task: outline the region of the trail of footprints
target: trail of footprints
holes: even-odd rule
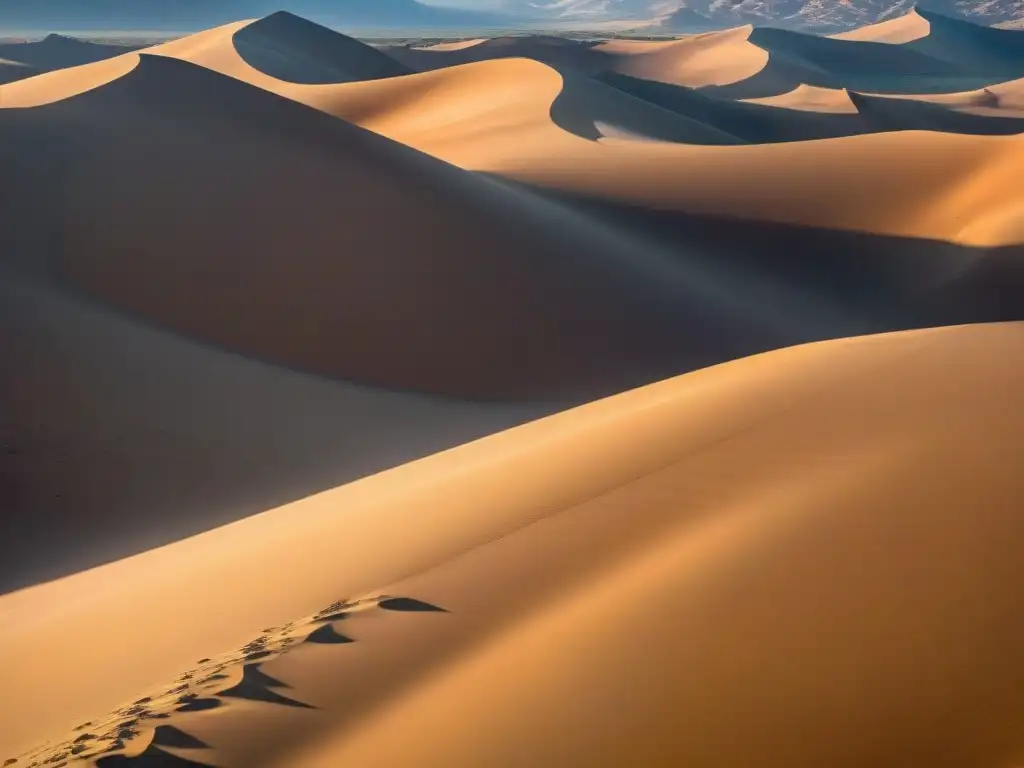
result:
[[[305,643],[342,645],[356,641],[338,631],[336,624],[358,612],[373,610],[408,612],[446,612],[442,608],[408,597],[377,596],[353,601],[341,600],[303,620],[265,629],[259,636],[237,650],[219,657],[200,659],[195,668],[183,674],[171,685],[119,709],[102,719],[81,724],[67,740],[57,743],[47,743],[17,758],[10,758],[2,764],[7,768],[61,768],[75,764],[89,764],[104,768],[214,768],[213,763],[202,761],[201,752],[209,746],[172,724],[159,721],[187,719],[189,713],[206,711],[228,705],[232,699],[246,699],[275,705],[309,709],[314,708],[289,694],[289,686],[264,672],[260,665]],[[150,740],[144,751],[130,758],[126,753],[129,743],[143,738],[144,733]],[[241,665],[241,679],[233,685],[228,684],[237,676],[228,673]],[[198,753],[195,760],[177,755],[177,751]]]

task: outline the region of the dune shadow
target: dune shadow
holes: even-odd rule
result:
[[[704,89],[696,89],[637,78],[612,72],[599,74],[597,78],[610,86],[677,113],[698,120],[750,143],[776,143],[831,138],[869,132],[870,127],[861,115],[808,112],[765,105],[753,104],[712,96]]]
[[[663,104],[641,98],[624,88],[611,87],[600,75],[593,77],[565,70],[560,72],[564,85],[550,107],[550,116],[553,122],[565,131],[590,140],[597,140],[607,136],[703,145],[726,145],[744,143],[738,137],[690,115],[666,108]]]
[[[388,46],[381,49],[387,55],[417,71],[427,71],[457,65],[507,58],[528,58],[559,70],[588,74],[600,72],[612,65],[614,57],[598,49],[593,42],[544,35],[495,36],[470,47],[449,51],[440,51],[403,46]]]
[[[336,631],[330,623],[325,623],[307,635],[303,642],[313,644],[346,644],[354,642],[354,640]]]
[[[750,33],[749,42],[769,52],[768,63],[757,74],[735,83],[701,88],[708,95],[729,99],[763,98],[781,95],[800,83],[816,87],[898,95],[960,92],[978,89],[1024,76],[1024,34],[1016,31],[993,29],[942,16],[918,11],[930,21],[932,33],[920,39],[898,44],[845,40],[779,28],[757,27]]]
[[[40,41],[7,43],[0,44],[0,58],[30,66],[39,71],[47,71],[78,66],[108,59],[137,49],[141,47],[137,45],[114,45],[89,42],[57,34],[50,34]]]
[[[216,709],[222,706],[223,702],[216,698],[206,697],[201,697],[195,694],[190,694],[179,698],[179,705],[175,707],[175,711],[184,713],[191,712],[201,712]]]
[[[217,697],[236,698],[298,708],[312,709],[312,705],[275,693],[274,688],[287,687],[278,681],[262,672],[258,664],[244,664],[241,682],[217,693]]]
[[[191,759],[178,756],[150,744],[146,750],[139,755],[130,757],[122,754],[117,754],[99,758],[96,762],[97,768],[118,768],[122,766],[126,768],[214,768],[213,763],[199,762]]]
[[[977,135],[1010,135],[1024,132],[1024,119],[1014,117],[986,116],[962,112],[937,104],[899,97],[866,95],[853,91],[848,94],[857,111],[853,113],[834,113],[810,111],[736,101],[715,97],[702,90],[644,80],[614,73],[605,73],[597,76],[602,82],[669,110],[696,120],[751,143],[781,143],[906,130],[922,130]],[[990,93],[992,105],[998,105],[998,97]]]
[[[414,598],[404,597],[388,597],[378,601],[378,607],[385,610],[399,612],[439,612],[443,613],[448,612],[443,608]]]
[[[168,725],[161,725],[155,728],[151,744],[155,746],[182,749],[201,749],[208,748],[207,744],[199,739],[174,726]]]
[[[795,344],[845,336],[957,324],[1024,320],[1024,245],[975,247],[938,240],[884,235],[791,224],[659,210],[519,184],[539,196],[635,236],[638,243],[672,256],[684,267],[696,253],[713,254],[719,280],[734,281],[734,291],[741,295],[749,283],[780,288],[792,300],[792,324],[783,324],[785,341],[768,344],[751,337],[746,355]],[[732,358],[721,349],[717,363]]]
[[[290,13],[281,11],[246,25],[234,33],[232,41],[238,55],[253,68],[271,77],[287,82],[305,84],[330,84],[381,79],[410,74],[413,70],[391,57],[366,44]]]

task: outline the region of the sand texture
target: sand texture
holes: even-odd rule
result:
[[[475,38],[429,46],[374,46],[281,11],[137,50],[61,38],[0,45],[0,709],[0,764],[16,768],[357,768],[621,766],[721,768],[1011,768],[1024,763],[1024,410],[1024,35],[919,11],[831,38],[754,26],[664,40],[585,42],[545,35]]]

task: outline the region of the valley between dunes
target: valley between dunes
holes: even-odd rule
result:
[[[690,768],[1011,768],[1024,762],[1024,479],[1024,410],[1024,135],[1024,33],[985,28],[920,10],[831,38],[751,26],[666,40],[587,43],[536,35],[377,48],[282,11],[134,51],[60,38],[0,46],[0,318],[5,364],[0,378],[0,761],[9,766],[150,767],[686,766]]]

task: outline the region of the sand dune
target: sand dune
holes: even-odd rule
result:
[[[39,71],[20,62],[4,59],[0,59],[0,85],[23,79],[38,74]]]
[[[967,244],[996,245],[983,227],[964,226],[970,212],[951,217],[935,189],[957,189],[965,167],[992,168],[993,177],[1013,175],[1016,144],[970,143],[939,135],[923,140],[942,149],[930,156],[905,149],[919,143],[917,136],[896,135],[866,143],[803,146],[793,155],[767,147],[695,151],[687,147],[637,146],[631,141],[596,144],[572,138],[611,139],[617,135],[714,144],[820,138],[883,130],[952,130],[996,134],[1017,131],[1017,124],[967,120],[935,110],[923,116],[911,105],[874,122],[860,115],[848,120],[808,120],[778,109],[752,113],[722,98],[714,99],[714,114],[654,98],[655,109],[641,108],[616,96],[618,89],[599,89],[587,79],[519,59],[452,67],[407,77],[323,87],[292,85],[268,77],[239,61],[224,27],[181,49],[162,47],[153,52],[185,58],[338,116],[468,169],[492,173],[561,192],[696,214],[731,215],[818,227],[836,227],[880,234],[959,240],[966,230],[983,239]],[[1016,198],[995,181],[969,184],[970,210],[1014,209]],[[891,177],[874,173],[873,156],[898,164]],[[747,41],[739,30],[710,37],[735,44]],[[837,181],[825,191],[818,182],[824,167]],[[788,168],[786,185],[775,184],[780,166]],[[714,49],[706,35],[687,39]],[[668,110],[680,112],[686,123],[667,119]],[[854,207],[845,202],[855,193],[860,198]],[[1001,229],[999,237],[1011,237],[1009,230]],[[630,88],[631,95],[650,95]]]
[[[409,74],[410,70],[390,57],[367,45],[286,12],[279,12],[246,25],[235,32],[232,42],[240,57],[255,68],[276,79],[292,82],[309,83],[328,83],[370,80]]]
[[[1024,80],[1019,79],[969,91],[945,93],[907,94],[861,94],[866,97],[918,101],[942,106],[961,113],[989,117],[1003,117],[1018,118],[1024,116]],[[793,90],[778,96],[744,100],[745,103],[818,113],[854,114],[858,110],[846,89],[832,89],[801,85]],[[1002,130],[997,120],[991,123],[995,133]],[[948,130],[937,126],[936,130]]]
[[[66,275],[94,295],[157,322],[232,349],[330,376],[394,388],[487,398],[574,398],[648,381],[713,360],[720,353],[704,339],[694,347],[685,342],[690,316],[714,323],[716,339],[751,350],[749,330],[762,339],[761,320],[710,308],[708,288],[666,283],[659,259],[637,262],[636,243],[608,237],[594,222],[437,161],[328,116],[226,77],[170,58],[146,55],[131,73],[103,87],[35,110],[4,110],[0,130],[14,142],[28,135],[40,136],[36,154],[10,158],[40,188],[60,178],[63,197],[39,215],[39,228],[57,228],[63,235],[57,251]],[[224,270],[219,260],[232,253],[240,269]],[[73,157],[65,164],[52,156],[57,146]],[[152,231],[174,232],[172,237],[152,238]],[[523,325],[523,306],[529,306],[531,319]],[[378,223],[400,221],[400,229]]]
[[[865,42],[896,44],[905,44],[926,36],[930,33],[930,25],[927,19],[915,8],[904,15],[881,22],[834,34],[829,36],[834,39]]]
[[[747,42],[752,29],[748,26],[730,30],[694,35],[666,42],[612,41],[595,44],[541,36],[500,37],[461,45],[427,48],[387,47],[383,49],[391,56],[420,71],[501,58],[529,58],[560,69],[590,74],[609,71],[694,87],[726,84],[751,77],[764,67],[768,59],[766,52]]]
[[[489,38],[473,38],[475,39],[458,40],[450,42],[436,44],[429,46],[416,47],[422,50],[445,51],[455,51],[474,46],[487,40]]]
[[[97,62],[120,55],[130,50],[127,46],[98,44],[81,41],[59,35],[50,35],[39,42],[0,43],[0,85],[22,80],[45,72]],[[3,99],[0,106],[12,106]]]
[[[711,94],[733,99],[759,99],[782,95],[802,85],[832,89],[847,88],[861,92],[905,94],[972,90],[1024,76],[1024,42],[1018,31],[987,28],[917,9],[895,20],[827,38],[783,29],[742,27],[730,30],[692,35],[675,40],[658,42],[618,40],[594,44],[537,36],[496,38],[467,44],[424,49],[401,47],[384,48],[388,54],[417,70],[428,70],[490,59],[520,57],[534,59],[563,70],[593,74],[609,72],[665,83],[708,89]]]
[[[803,85],[782,96],[743,102],[713,97],[697,90],[608,73],[598,77],[604,82],[628,93],[753,143],[811,140],[886,131],[921,130],[980,135],[1009,135],[1024,132],[1024,126],[1015,110],[1003,110],[998,94],[987,90],[938,97],[920,96],[896,97],[823,89]]]
[[[0,44],[0,57],[24,64],[38,71],[46,71],[92,63],[113,57],[131,50],[130,46],[94,43],[51,33],[41,40],[32,42],[13,42]]]
[[[158,747],[207,765],[495,765],[622,764],[720,766],[1003,765],[1020,758],[1021,662],[1019,475],[1007,457],[1024,436],[1024,420],[1006,405],[1024,383],[1024,328],[1015,324],[936,330],[810,345],[734,362],[576,409],[116,564],[0,599],[7,632],[0,633],[3,657],[36,661],[4,666],[3,682],[19,699],[5,698],[0,743],[6,755],[25,755],[30,733],[51,735],[33,759],[48,759],[134,721],[120,749],[138,755],[159,723]]]
[[[1024,419],[1014,402],[1024,383],[1024,136],[1024,91],[1020,37],[921,12],[850,35],[827,38],[749,27],[661,42],[586,43],[536,35],[379,50],[286,13],[240,21],[156,46],[0,84],[0,553],[0,756],[6,766],[330,768],[337,766],[691,766],[695,768],[994,768],[1024,761],[1024,641],[1020,453]]]
[[[35,107],[70,98],[107,84],[130,72],[138,65],[139,59],[136,54],[127,54],[77,67],[61,69],[3,85],[0,89],[0,108],[22,108]]]
[[[744,80],[714,89],[713,93],[730,98],[757,99],[780,95],[800,85],[878,93],[909,94],[971,90],[1020,77],[1024,72],[1024,36],[1015,31],[988,28],[916,9],[906,16],[853,32],[827,37],[771,28],[757,28],[749,36],[749,43],[768,52],[768,63],[760,71]]]
[[[232,25],[147,50],[154,53],[193,62],[353,122],[424,150],[425,144],[440,141],[457,147],[465,145],[459,132],[449,135],[454,125],[463,124],[479,134],[512,125],[521,136],[524,131],[546,131],[546,141],[563,142],[567,138],[550,129],[556,126],[567,132],[593,141],[607,135],[699,144],[739,144],[737,139],[713,128],[607,88],[571,70],[563,73],[532,59],[516,57],[471,65],[458,65],[405,78],[393,76],[383,80],[371,75],[340,89],[314,84],[309,75],[294,83],[274,77],[240,54],[240,42],[250,29],[266,23],[267,19],[252,24]],[[332,49],[340,66],[369,72],[382,53],[342,35],[317,27],[322,50]],[[287,20],[285,26],[304,22],[284,13],[274,17]],[[278,30],[277,22],[268,26],[267,37]],[[279,36],[291,35],[287,27]]]
[[[55,178],[64,179],[62,208],[46,211],[38,227],[62,232],[58,252],[66,274],[97,297],[182,333],[301,370],[386,387],[486,399],[579,400],[758,351],[815,339],[938,322],[1007,319],[1005,306],[963,308],[954,288],[982,254],[932,241],[949,240],[988,246],[1019,241],[1018,199],[1004,191],[1016,172],[1017,142],[906,134],[784,147],[698,147],[604,139],[599,145],[556,128],[561,100],[574,98],[572,84],[537,62],[497,62],[351,85],[292,86],[331,95],[321,107],[445,158],[573,198],[567,204],[460,171],[261,90],[168,57],[161,57],[145,55],[130,73],[82,95],[3,117],[12,142],[39,135],[37,154],[14,159],[27,180],[41,191]],[[929,239],[872,243],[884,256],[869,267],[853,238],[824,267],[788,255],[793,241],[817,242],[826,227]],[[224,30],[182,43],[185,54],[207,63],[226,56]],[[1019,283],[1014,262],[1001,259],[985,280],[1013,297]],[[777,229],[698,218],[724,216],[799,225],[807,230],[783,237]],[[877,157],[899,158],[898,179],[874,172]],[[424,277],[413,290],[392,278],[413,268]],[[611,88],[596,83],[595,109],[609,109]],[[245,269],[224,270],[221,254],[244,256]],[[555,100],[517,96],[526,83]],[[837,181],[826,190],[818,182],[825,168]],[[488,81],[490,102],[470,99]],[[90,162],[54,160],[55,149]],[[400,230],[370,224],[394,219],[403,222]],[[373,262],[337,254],[373,252]],[[152,231],[174,231],[173,238],[152,238]],[[936,154],[900,150],[933,146]],[[296,255],[295,242],[314,243]],[[654,208],[654,221],[636,208]]]
[[[314,379],[202,346],[147,327],[52,286],[50,279],[0,273],[0,318],[4,332],[4,370],[0,377],[0,433],[4,447],[0,465],[0,592],[57,577],[157,546],[416,458],[549,411],[552,406],[484,406],[403,395]]]
[[[598,46],[598,50],[607,53],[615,63],[609,70],[636,77],[694,87],[725,85],[752,77],[763,69],[769,61],[766,51],[751,44],[749,38],[754,28],[746,26],[730,30],[700,34],[665,43],[633,43],[609,42]]]
[[[739,138],[690,116],[674,114],[660,106],[581,75],[560,72],[530,59],[511,59],[461,65],[377,84],[289,94],[297,100],[433,154],[445,155],[448,148],[456,153],[468,147],[463,130],[491,134],[513,131],[521,139],[528,135],[547,144],[586,151],[583,145],[566,134],[590,140],[623,136],[691,144],[742,144]],[[460,165],[471,161],[463,157]]]

